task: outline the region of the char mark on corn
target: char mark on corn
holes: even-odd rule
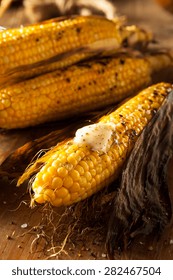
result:
[[[75,16],[68,18],[56,19],[33,25],[18,28],[8,29],[0,32],[0,78],[1,86],[6,83],[11,79],[18,80],[30,77],[58,69],[64,67],[88,57],[107,50],[118,50],[124,46],[124,41],[129,46],[138,43],[145,45],[150,41],[151,41],[152,35],[135,26],[131,26],[131,27],[123,25],[122,20],[118,19],[114,21],[98,16]]]
[[[165,54],[160,54],[153,56],[139,57],[123,55],[119,57],[111,57],[98,60],[92,60],[85,63],[70,66],[62,70],[58,70],[4,88],[0,90],[0,127],[6,129],[27,127],[54,120],[58,120],[68,118],[73,115],[101,108],[107,105],[114,104],[123,99],[135,93],[149,84],[150,85],[152,73],[157,71],[172,63],[171,58]]]

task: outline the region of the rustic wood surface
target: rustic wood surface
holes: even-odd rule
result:
[[[0,186],[1,190],[0,195],[0,259],[45,259],[52,253],[45,250],[45,238],[41,239],[37,242],[38,233],[33,231],[37,226],[42,218],[42,207],[36,207],[31,209],[29,205],[30,201],[30,197],[26,186],[17,189],[14,181],[9,182],[5,176],[0,181]],[[153,31],[163,48],[172,47],[173,43],[173,16],[157,5],[154,0],[148,0],[144,1],[136,0],[127,1],[123,0],[117,0],[117,9],[119,14],[126,15],[129,23],[137,23]],[[171,223],[161,237],[159,241],[154,238],[149,238],[139,237],[128,250],[118,258],[122,259],[173,259],[173,244],[171,244],[173,240],[173,227]],[[82,241],[74,246],[68,245],[66,249],[68,255],[64,252],[59,255],[50,257],[54,259],[58,258],[63,259],[107,259],[104,242],[100,238],[100,232],[97,236],[92,230],[84,245]],[[0,132],[0,163],[2,163],[9,154],[17,148],[29,141],[43,135],[52,130],[52,127],[47,127],[43,130],[42,128],[8,132]],[[28,23],[22,8],[17,10],[9,10],[0,20],[0,25],[7,27]],[[169,169],[169,181],[173,189],[173,175],[171,171],[173,167],[173,159]],[[172,193],[172,202],[173,200],[173,191]],[[169,72],[169,80],[171,76]]]

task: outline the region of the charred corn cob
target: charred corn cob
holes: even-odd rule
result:
[[[101,51],[118,49],[125,45],[132,45],[138,43],[147,43],[151,40],[152,36],[151,34],[135,26],[125,26],[120,19],[113,21],[107,19],[103,17],[95,16],[76,16],[78,17],[62,18],[55,20],[51,20],[38,24],[17,28],[5,30],[0,33],[0,74],[1,78],[0,82],[3,83],[3,80],[10,79],[8,76],[14,74],[14,78],[31,76],[66,66],[78,61],[89,56],[91,56]]]
[[[20,184],[32,174],[41,163],[42,165],[40,170],[36,175],[32,184],[32,188],[34,192],[33,200],[39,203],[50,202],[53,206],[69,205],[84,199],[90,196],[112,182],[117,177],[121,170],[122,166],[134,145],[137,138],[143,129],[147,124],[160,106],[167,95],[173,88],[170,84],[159,83],[144,90],[121,106],[116,110],[110,114],[102,117],[98,123],[87,126],[77,130],[75,137],[71,140],[66,141],[59,144],[30,166],[19,180],[18,185]]]
[[[170,63],[170,58],[166,55],[159,55],[146,58],[135,58],[125,57],[104,59],[98,62],[94,61],[79,65],[70,67],[62,71],[58,70],[38,77],[34,79],[25,81],[3,89],[0,92],[0,127],[5,128],[16,128],[39,124],[40,123],[57,119],[62,119],[78,113],[101,107],[116,102],[140,89],[150,82],[152,71],[157,70],[161,67]]]
[[[168,55],[162,54],[161,55],[149,56],[145,58],[139,58],[123,56],[120,58],[109,58],[98,61],[92,61],[84,64],[74,65],[63,70],[59,70],[10,86],[0,90],[0,127],[9,129],[14,128],[20,128],[34,125],[48,121],[62,119],[83,112],[100,108],[106,105],[112,104],[136,92],[150,83],[152,73],[172,62]]]

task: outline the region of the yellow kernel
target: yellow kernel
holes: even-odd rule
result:
[[[101,165],[97,165],[96,168],[96,173],[99,174],[102,172],[102,166]]]
[[[50,189],[46,189],[43,194],[43,197],[45,201],[53,202],[56,197],[54,191]]]
[[[86,192],[80,197],[83,199],[87,198],[88,196],[87,192]]]
[[[75,154],[70,154],[67,159],[67,161],[73,165],[74,166],[76,166],[78,162],[77,161],[74,155]]]
[[[87,162],[90,170],[92,168],[94,167],[94,163],[90,160]]]
[[[94,189],[95,188],[97,183],[95,178],[93,178],[91,182],[91,188]]]
[[[52,165],[54,167],[57,169],[60,164],[60,161],[58,160],[53,160]]]
[[[83,186],[85,189],[87,182],[87,180],[85,176],[81,176],[80,179],[79,183],[82,189]]]
[[[74,181],[78,181],[80,177],[79,172],[76,170],[71,170],[69,173],[69,174],[73,180]]]
[[[68,195],[64,198],[63,199],[63,203],[64,205],[68,205],[71,201],[71,195],[70,194],[66,194]]]
[[[86,190],[85,186],[80,188],[80,192],[78,193],[79,197],[83,198],[82,197],[85,192],[86,194]]]
[[[43,181],[45,182],[49,182],[51,178],[51,175],[47,172],[43,174],[42,177]]]
[[[48,172],[51,176],[55,176],[55,175],[57,172],[56,168],[53,166],[49,166],[47,170]]]
[[[67,176],[68,172],[66,168],[64,167],[59,167],[61,168],[58,168],[57,173],[61,178],[65,178],[63,177]]]
[[[65,162],[66,164],[67,159],[66,155],[63,155],[63,154],[59,156],[59,158],[60,162],[64,164]]]
[[[80,183],[74,182],[71,188],[70,189],[70,193],[72,193],[79,192],[80,188],[81,188],[79,184]]]
[[[111,159],[110,158],[107,154],[102,156],[102,161],[104,161],[107,165],[111,165]]]
[[[98,185],[100,183],[101,179],[100,175],[97,174],[95,177],[95,179]]]
[[[35,193],[34,198],[34,199],[37,203],[41,203],[40,204],[45,202],[44,197],[43,199],[43,195],[36,195]]]
[[[107,169],[105,169],[103,173],[104,173],[104,177],[107,178],[109,178],[110,174],[110,171]]]
[[[87,171],[85,174],[86,179],[88,182],[92,180],[92,178],[91,173]]]
[[[52,187],[51,185],[52,189],[57,189],[61,188],[63,184],[63,180],[59,177],[55,177],[54,179],[53,177],[52,183]]]
[[[77,165],[75,169],[81,174],[79,175],[83,175],[84,173],[84,168],[82,166],[78,165]]]
[[[51,203],[55,206],[61,206],[62,204],[62,198],[57,198]]]
[[[71,194],[71,200],[74,201],[78,199],[79,197],[79,193],[77,192],[75,192]]]
[[[93,163],[94,165],[97,164],[97,160],[95,156],[94,155],[90,155],[90,159]]]
[[[36,177],[34,181],[34,185],[37,186],[41,186],[43,183],[42,176],[43,175],[39,172]]]
[[[88,171],[89,170],[89,166],[88,165],[85,161],[81,161],[80,164],[81,167],[83,167],[84,171]]]
[[[41,169],[39,173],[43,173],[42,174],[47,172],[47,166],[45,164]]]
[[[67,196],[69,192],[68,191],[66,188],[62,187],[61,188],[55,191],[57,198],[62,198],[62,199],[66,196]]]
[[[66,176],[63,180],[63,184],[65,188],[70,188],[73,184],[73,180],[70,176]]]
[[[91,169],[90,172],[92,177],[95,177],[96,175],[96,170],[95,169]]]
[[[91,188],[87,190],[88,197],[89,196],[90,196],[94,193],[93,188],[92,190]]]
[[[78,148],[79,148],[77,144],[72,144],[72,146],[71,144],[67,150],[68,154],[74,153]]]

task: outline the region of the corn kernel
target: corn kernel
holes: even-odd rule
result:
[[[73,180],[70,176],[66,176],[63,180],[63,186],[66,188],[70,188],[73,184]]]
[[[67,189],[63,187],[61,187],[61,188],[55,191],[56,197],[62,198],[62,199],[66,197],[69,193]]]
[[[46,189],[43,193],[43,197],[45,201],[48,201],[52,203],[55,199],[56,197],[54,191],[50,189]]]
[[[69,177],[70,175],[73,181],[78,181],[80,177],[80,175],[78,171],[76,170],[71,170],[69,173]]]
[[[60,197],[56,198],[55,199],[52,203],[54,206],[58,206],[57,207],[62,205],[62,198],[58,198]]]
[[[78,165],[77,164],[76,169],[79,173],[81,175],[85,174],[84,173],[84,168],[82,166]]]
[[[57,170],[58,177],[59,175],[61,178],[65,178],[63,177],[67,176],[68,172],[66,168],[64,167],[59,167]]]
[[[67,205],[70,203],[71,199],[71,195],[70,194],[66,194],[68,195],[64,198],[63,199],[63,203]]]
[[[61,188],[63,184],[63,180],[59,177],[55,177],[54,179],[53,177],[52,183],[52,187],[53,189],[57,189]]]
[[[80,184],[78,182],[74,182],[72,186],[69,191],[72,193],[79,192],[81,187],[80,188]]]

